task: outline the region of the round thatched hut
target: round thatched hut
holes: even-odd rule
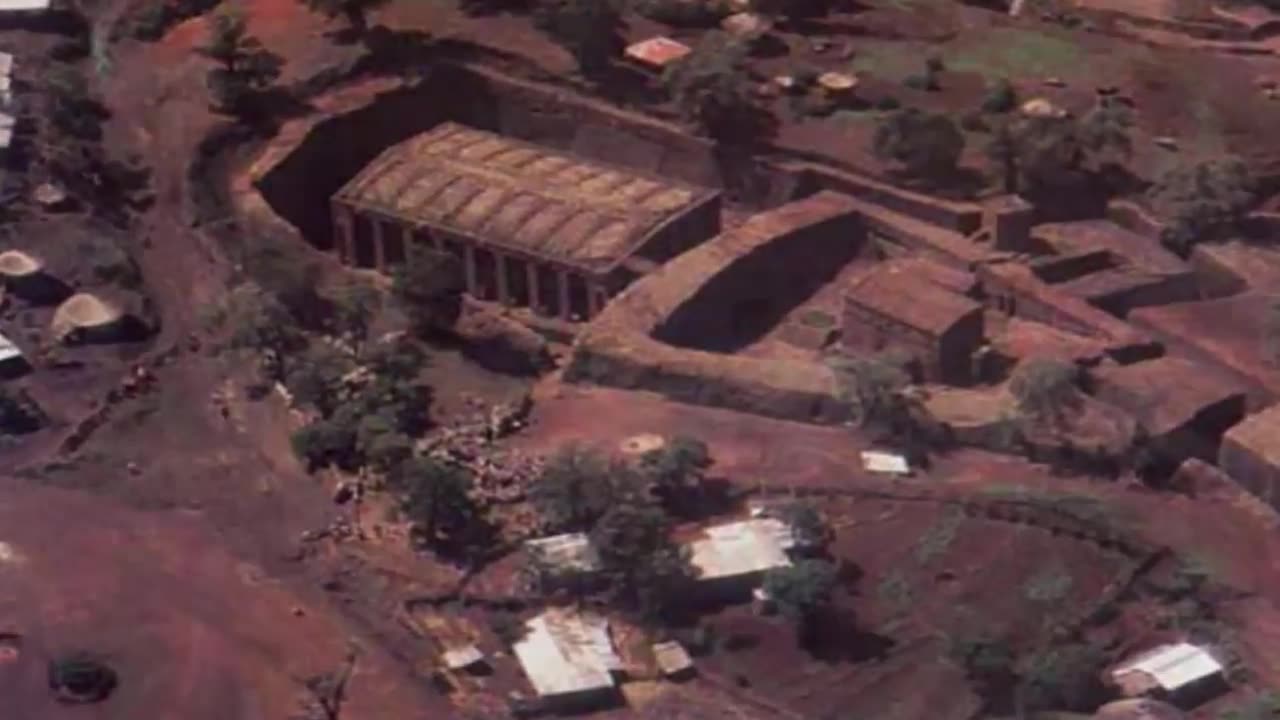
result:
[[[1167,703],[1145,698],[1133,698],[1111,702],[1101,707],[1094,715],[1094,720],[1183,720],[1186,716],[1181,710]]]
[[[70,297],[56,309],[51,325],[51,331],[55,341],[67,343],[104,343],[130,340],[130,317],[115,304],[89,293],[79,293]]]
[[[42,259],[30,254],[16,249],[0,253],[0,276],[8,292],[27,301],[37,303],[55,303],[66,297],[69,291],[63,283],[48,272]]]

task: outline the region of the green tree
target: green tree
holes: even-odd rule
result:
[[[620,53],[625,43],[621,34],[623,24],[616,0],[537,0],[534,13],[535,26],[572,55],[584,76],[598,77],[607,69],[611,60]]]
[[[392,275],[392,297],[408,318],[415,333],[422,334],[451,328],[457,320],[461,311],[462,294],[465,288],[461,264],[454,256],[412,244],[408,249],[406,261],[395,268]]]
[[[529,492],[530,499],[547,525],[555,530],[564,532],[589,530],[608,509],[614,498],[614,485],[611,475],[620,468],[598,453],[577,445],[568,445],[550,457]]]
[[[903,402],[902,393],[910,383],[910,377],[896,365],[883,358],[871,357],[839,358],[833,361],[833,367],[841,386],[841,393],[854,403],[859,424],[865,426],[884,421],[898,413]]]
[[[996,124],[984,148],[985,155],[1000,171],[1004,192],[1012,194],[1018,192],[1019,186],[1019,158],[1020,150],[1012,122],[1003,121]]]
[[[408,435],[401,430],[398,420],[393,414],[386,412],[374,412],[361,417],[356,427],[355,438],[355,446],[364,462],[373,469],[380,472],[389,472],[411,457],[414,445]]]
[[[1017,369],[1010,381],[1009,388],[1021,413],[1032,418],[1058,420],[1078,397],[1076,384],[1079,374],[1078,370],[1074,365],[1055,360],[1036,358],[1026,362]]]
[[[677,434],[665,446],[646,453],[640,457],[637,468],[643,479],[649,483],[655,493],[670,505],[677,506],[683,503],[687,493],[700,491],[707,470],[714,464],[707,445],[696,438]]]
[[[218,64],[208,74],[207,83],[215,109],[245,118],[261,110],[260,102],[265,91],[271,88],[280,75],[283,62],[281,58],[263,47],[260,41],[249,34],[243,17],[237,10],[225,9],[212,16],[207,43],[196,51]]]
[[[1127,161],[1132,157],[1133,147],[1131,135],[1133,123],[1132,114],[1128,107],[1110,98],[1105,98],[1100,102],[1082,119],[1080,128],[1082,144],[1091,157],[1099,162],[1117,164]]]
[[[371,323],[381,305],[381,297],[377,290],[367,284],[356,282],[350,282],[337,288],[331,297],[332,311],[331,324],[334,332],[350,342],[357,353],[367,339]]]
[[[464,469],[425,457],[415,457],[400,464],[391,475],[392,487],[401,494],[400,508],[415,525],[417,534],[427,546],[444,547],[457,544],[466,537],[470,528],[479,521],[479,509],[469,495],[473,478]]]
[[[664,70],[663,83],[684,119],[716,140],[744,140],[749,129],[745,120],[756,111],[750,92],[746,63],[749,47],[727,34],[716,30],[705,34],[689,54],[671,64]]]
[[[313,407],[324,417],[329,417],[346,398],[346,384],[345,379],[356,367],[350,358],[332,346],[324,343],[316,343],[311,345],[303,356],[288,372],[286,384],[296,403]]]
[[[1105,655],[1094,645],[1074,643],[1053,648],[1032,656],[1024,665],[1015,700],[1021,714],[1051,711],[1090,712],[1106,699],[1107,694],[1099,677],[1106,661]]]
[[[656,619],[692,574],[684,549],[675,545],[670,538],[671,521],[659,507],[634,496],[614,502],[592,529],[590,538],[600,557],[603,570],[609,581],[614,601],[625,607],[636,610],[648,619]]]
[[[767,572],[764,578],[763,589],[783,614],[795,621],[801,638],[808,639],[815,628],[820,614],[831,606],[834,592],[838,584],[838,570],[832,563],[821,559],[803,559],[792,565],[773,569]]]
[[[82,142],[99,142],[102,138],[101,123],[111,115],[93,95],[83,74],[74,65],[56,64],[46,76],[48,105],[47,116],[52,126],[58,133]]]
[[[1215,239],[1238,228],[1255,202],[1255,183],[1243,161],[1236,158],[1207,160],[1176,166],[1160,177],[1150,190],[1149,199],[1154,209],[1169,222],[1161,240],[1176,251],[1187,253],[1198,242]]]
[[[806,501],[796,501],[783,506],[778,517],[789,526],[799,547],[813,550],[824,549],[834,537],[834,533],[817,507],[813,503]]]
[[[1069,117],[1022,117],[1014,125],[1016,151],[1018,156],[1019,184],[1032,195],[1040,197],[1050,196],[1055,192],[1069,188],[1082,177],[1089,156],[1078,123]]]
[[[1017,108],[1018,102],[1017,91],[1008,79],[1001,78],[991,86],[983,100],[981,108],[983,112],[991,114],[1002,114],[1011,112]]]
[[[877,128],[873,139],[874,153],[880,158],[900,163],[909,174],[921,178],[935,180],[944,178],[954,172],[965,146],[965,138],[959,128],[945,115],[926,112],[911,107],[891,113]]]
[[[1010,689],[1016,686],[1018,678],[1015,668],[1016,658],[1007,640],[989,633],[967,631],[962,634],[948,638],[948,653],[953,661],[964,669],[967,679],[974,685],[980,696],[989,700],[1003,696],[1007,699]]]
[[[385,5],[388,0],[302,0],[307,8],[314,12],[319,13],[330,19],[341,17],[345,19],[352,34],[358,37],[364,35],[368,29],[368,13],[373,10]]]
[[[306,339],[292,316],[282,304],[255,284],[245,283],[232,290],[227,299],[225,318],[230,331],[229,343],[233,348],[254,350],[262,354],[262,373],[267,382],[283,381],[286,376],[286,358],[306,347]]]
[[[306,462],[309,471],[334,465],[350,470],[356,469],[359,463],[354,460],[354,450],[356,443],[356,425],[355,418],[346,413],[339,411],[333,417],[318,419],[296,430],[290,438],[292,449],[297,456]]]

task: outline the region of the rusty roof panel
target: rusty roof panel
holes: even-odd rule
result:
[[[487,221],[508,198],[510,194],[507,188],[489,186],[472,198],[461,210],[456,213],[455,221],[458,226],[471,229],[477,229],[484,226]]]

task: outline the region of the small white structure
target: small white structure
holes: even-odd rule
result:
[[[775,518],[760,517],[705,529],[706,537],[689,543],[690,563],[699,572],[698,580],[707,581],[734,578],[755,578],[767,570],[792,565],[787,553],[795,546],[795,539],[789,525]]]
[[[910,467],[905,457],[899,454],[880,451],[862,451],[860,455],[864,468],[870,472],[899,475],[911,475]]]
[[[686,675],[692,671],[693,665],[692,659],[686,650],[680,643],[672,641],[653,644],[652,649],[657,667],[665,677],[674,678]]]
[[[22,351],[14,342],[0,333],[0,376],[12,377],[26,372],[30,367]]]
[[[51,5],[50,0],[0,0],[0,12],[39,12],[48,10]]]
[[[632,62],[652,70],[660,70],[690,54],[693,50],[688,45],[664,36],[657,36],[632,44],[625,48],[624,53],[625,57]]]
[[[1111,674],[1113,680],[1127,696],[1138,696],[1152,694],[1176,695],[1188,691],[1191,687],[1223,681],[1223,668],[1219,661],[1205,649],[1186,642],[1180,642],[1161,646],[1140,655],[1114,669]]]
[[[526,541],[525,548],[529,556],[538,566],[556,574],[564,575],[585,574],[600,570],[600,558],[586,533],[568,533]]]
[[[590,704],[615,695],[616,689],[613,673],[621,670],[622,664],[614,649],[609,633],[608,621],[601,617],[576,613],[563,609],[553,608],[526,622],[527,633],[512,649],[539,698],[561,706],[577,706]]]
[[[474,645],[466,645],[447,650],[443,653],[442,658],[443,663],[446,668],[454,671],[471,669],[480,666],[484,661],[484,654]]]

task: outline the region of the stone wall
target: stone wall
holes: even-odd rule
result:
[[[753,265],[751,258],[770,255],[786,245],[823,237],[836,230],[854,233],[859,221],[850,199],[835,193],[822,192],[755,216],[742,225],[680,256],[624,291],[579,335],[570,364],[565,373],[566,380],[653,391],[682,402],[723,407],[774,417],[813,422],[838,422],[848,418],[849,407],[837,398],[839,387],[834,372],[816,362],[767,360],[681,348],[656,339],[684,325],[688,317],[698,313],[705,285],[740,281],[732,276]]]

